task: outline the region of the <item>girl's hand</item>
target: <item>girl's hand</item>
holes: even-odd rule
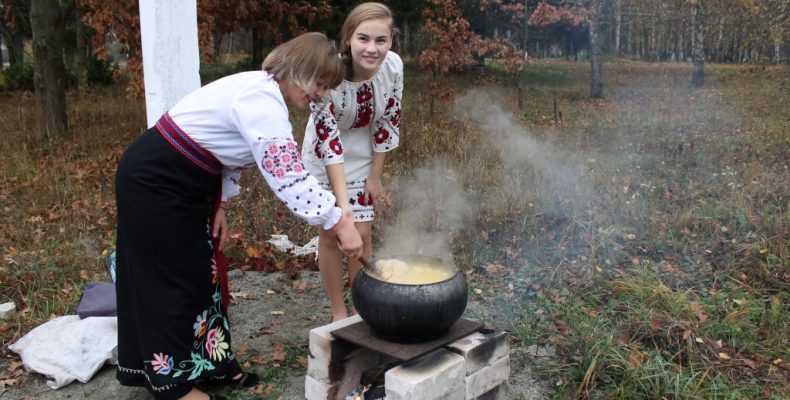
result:
[[[386,189],[384,188],[380,177],[368,177],[365,185],[363,197],[367,204],[372,204],[376,208],[379,204],[384,202],[386,194]]]
[[[226,246],[229,237],[227,220],[225,215],[224,204],[219,207],[219,208],[213,222],[212,231],[212,238],[219,238],[219,245],[220,250],[224,250]]]

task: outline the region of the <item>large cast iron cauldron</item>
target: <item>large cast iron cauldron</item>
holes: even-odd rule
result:
[[[462,315],[467,305],[468,293],[467,283],[464,275],[456,270],[454,266],[437,258],[415,256],[398,258],[410,265],[429,263],[445,269],[449,269],[448,278],[430,283],[416,284],[391,283],[381,279],[375,271],[362,270],[354,279],[351,292],[354,305],[361,318],[370,326],[373,335],[385,340],[401,343],[415,343],[428,341],[441,337]],[[382,260],[374,261],[378,265]]]

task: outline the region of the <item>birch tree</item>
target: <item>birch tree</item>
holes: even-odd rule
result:
[[[692,53],[693,67],[691,83],[692,87],[698,88],[702,86],[704,82],[704,23],[703,0],[691,0],[692,24],[692,32],[693,38]]]

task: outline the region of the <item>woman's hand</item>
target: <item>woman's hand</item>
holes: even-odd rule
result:
[[[340,250],[351,259],[356,259],[361,256],[363,244],[361,237],[354,224],[353,217],[348,217],[344,211],[339,221],[331,229],[337,240]]]
[[[212,238],[219,238],[219,249],[224,250],[226,246],[229,235],[228,230],[228,226],[225,214],[224,205],[226,203],[222,203],[216,213],[213,223],[212,230]]]

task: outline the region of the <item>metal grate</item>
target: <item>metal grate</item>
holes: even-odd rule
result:
[[[444,336],[427,342],[408,344],[397,343],[384,340],[373,335],[369,326],[365,321],[361,321],[333,331],[330,333],[337,338],[383,354],[404,362],[411,360],[479,330],[483,327],[481,323],[462,318],[452,325]]]

